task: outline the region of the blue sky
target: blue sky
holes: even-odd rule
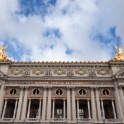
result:
[[[8,55],[8,58],[14,61],[107,61],[114,58],[113,57],[116,52],[113,45],[115,44],[119,46],[123,44],[124,40],[124,24],[123,26],[124,18],[124,0],[10,0],[0,0],[0,45],[7,45],[8,47],[6,51]]]

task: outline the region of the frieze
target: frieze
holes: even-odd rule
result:
[[[79,69],[80,70],[76,70],[75,73],[81,75],[87,74],[87,70]]]
[[[95,68],[89,68],[88,72],[89,70],[89,77],[92,78],[96,78],[97,76],[96,77],[96,72]]]
[[[57,69],[59,70],[54,70],[54,74],[63,75],[61,74],[66,74],[66,71],[61,69]]]
[[[32,75],[33,74],[37,75],[44,74],[44,70],[40,69],[33,69],[32,71]]]
[[[12,69],[11,72],[11,74],[16,75],[23,74],[23,70],[21,69]]]
[[[108,75],[112,74],[112,71],[108,69],[99,69],[101,70],[97,70],[97,74],[103,75],[107,75],[108,73]]]

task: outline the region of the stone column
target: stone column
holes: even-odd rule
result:
[[[28,101],[28,107],[27,118],[29,118],[30,112],[31,103],[31,99],[28,99],[29,103]]]
[[[116,114],[114,102],[113,98],[112,100],[112,105],[114,117],[114,119],[117,119]]]
[[[76,99],[77,103],[77,121],[79,118],[79,99]]]
[[[117,84],[116,82],[115,85],[115,92],[114,90],[115,94],[115,101],[117,110],[118,118],[124,122],[122,108],[120,98],[118,89]]]
[[[2,118],[4,118],[6,109],[7,103],[7,99],[5,99],[5,102],[2,115]]]
[[[72,88],[72,118],[74,122],[76,119],[76,111],[75,98],[75,90],[76,89]]]
[[[120,95],[120,99],[122,104],[123,112],[123,116],[124,114],[124,98],[123,87],[120,86],[119,89]]]
[[[44,89],[43,100],[42,113],[42,120],[45,120],[46,114],[46,90],[47,90],[45,86]]]
[[[65,119],[65,99],[63,99],[63,119]]]
[[[91,115],[90,106],[89,99],[87,99],[88,111],[89,119],[91,119]]]
[[[21,120],[24,120],[26,117],[26,113],[27,105],[27,101],[28,91],[29,87],[25,87],[25,91],[23,103],[22,109]]]
[[[17,109],[18,99],[14,99],[17,100],[15,102],[15,106],[13,115],[13,119],[15,119]]]
[[[23,88],[25,87],[20,87],[20,93],[18,106],[17,111],[16,121],[17,120],[21,119],[20,118],[21,111],[22,107],[23,93]]]
[[[4,98],[5,88],[4,82],[2,82],[0,93],[0,116],[1,118],[3,106],[4,102]]]
[[[38,115],[38,119],[40,119],[41,113],[41,99],[39,99],[39,108]]]
[[[67,121],[70,121],[71,119],[71,112],[70,99],[70,88],[67,88]]]
[[[101,112],[100,105],[99,94],[99,90],[100,89],[96,88],[96,99],[97,111],[98,121],[102,121]]]
[[[55,99],[53,99],[53,103],[52,110],[52,118],[54,121],[54,115],[55,103]]]
[[[51,116],[51,87],[49,87],[48,92],[48,96],[47,109],[47,120],[49,120],[50,122]]]
[[[103,120],[105,120],[105,115],[103,103],[103,100],[101,98],[101,104],[102,112]]]
[[[96,110],[95,101],[94,94],[94,90],[95,89],[91,88],[91,101],[92,113],[92,117],[95,122],[96,120]]]

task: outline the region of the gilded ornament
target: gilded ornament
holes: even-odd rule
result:
[[[123,47],[124,46],[119,46],[119,47],[115,45],[114,46],[117,52],[114,56],[114,59],[118,61],[120,60],[124,60]]]
[[[2,47],[4,46],[0,46],[0,61],[5,60],[7,60],[7,55],[5,53],[5,49],[8,47],[6,46]]]

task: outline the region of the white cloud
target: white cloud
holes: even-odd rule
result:
[[[17,15],[13,13],[20,10],[19,6],[19,2],[16,0],[11,0],[11,2],[8,0],[0,0],[0,39],[4,39],[8,36],[17,39],[17,43],[11,41],[14,48],[17,49],[15,44],[22,44],[26,50],[30,50],[30,53],[24,53],[19,57],[23,60],[42,61],[87,61],[103,61],[111,59],[112,51],[112,47],[113,43],[107,44],[103,44],[101,41],[93,40],[92,36],[99,32],[103,33],[107,37],[111,35],[108,33],[108,29],[112,26],[116,26],[117,30],[116,31],[117,35],[121,37],[124,42],[124,34],[123,36],[124,28],[123,22],[124,18],[123,14],[124,8],[124,0],[101,0],[96,5],[96,0],[58,0],[55,7],[51,6],[48,8],[51,14],[47,14],[43,19],[38,15],[31,15],[27,17],[23,15]],[[48,37],[43,36],[47,28],[56,29],[60,31],[61,35],[60,39],[56,37],[53,33]],[[67,47],[72,50],[72,54],[66,54]],[[53,45],[53,48],[50,46]]]

